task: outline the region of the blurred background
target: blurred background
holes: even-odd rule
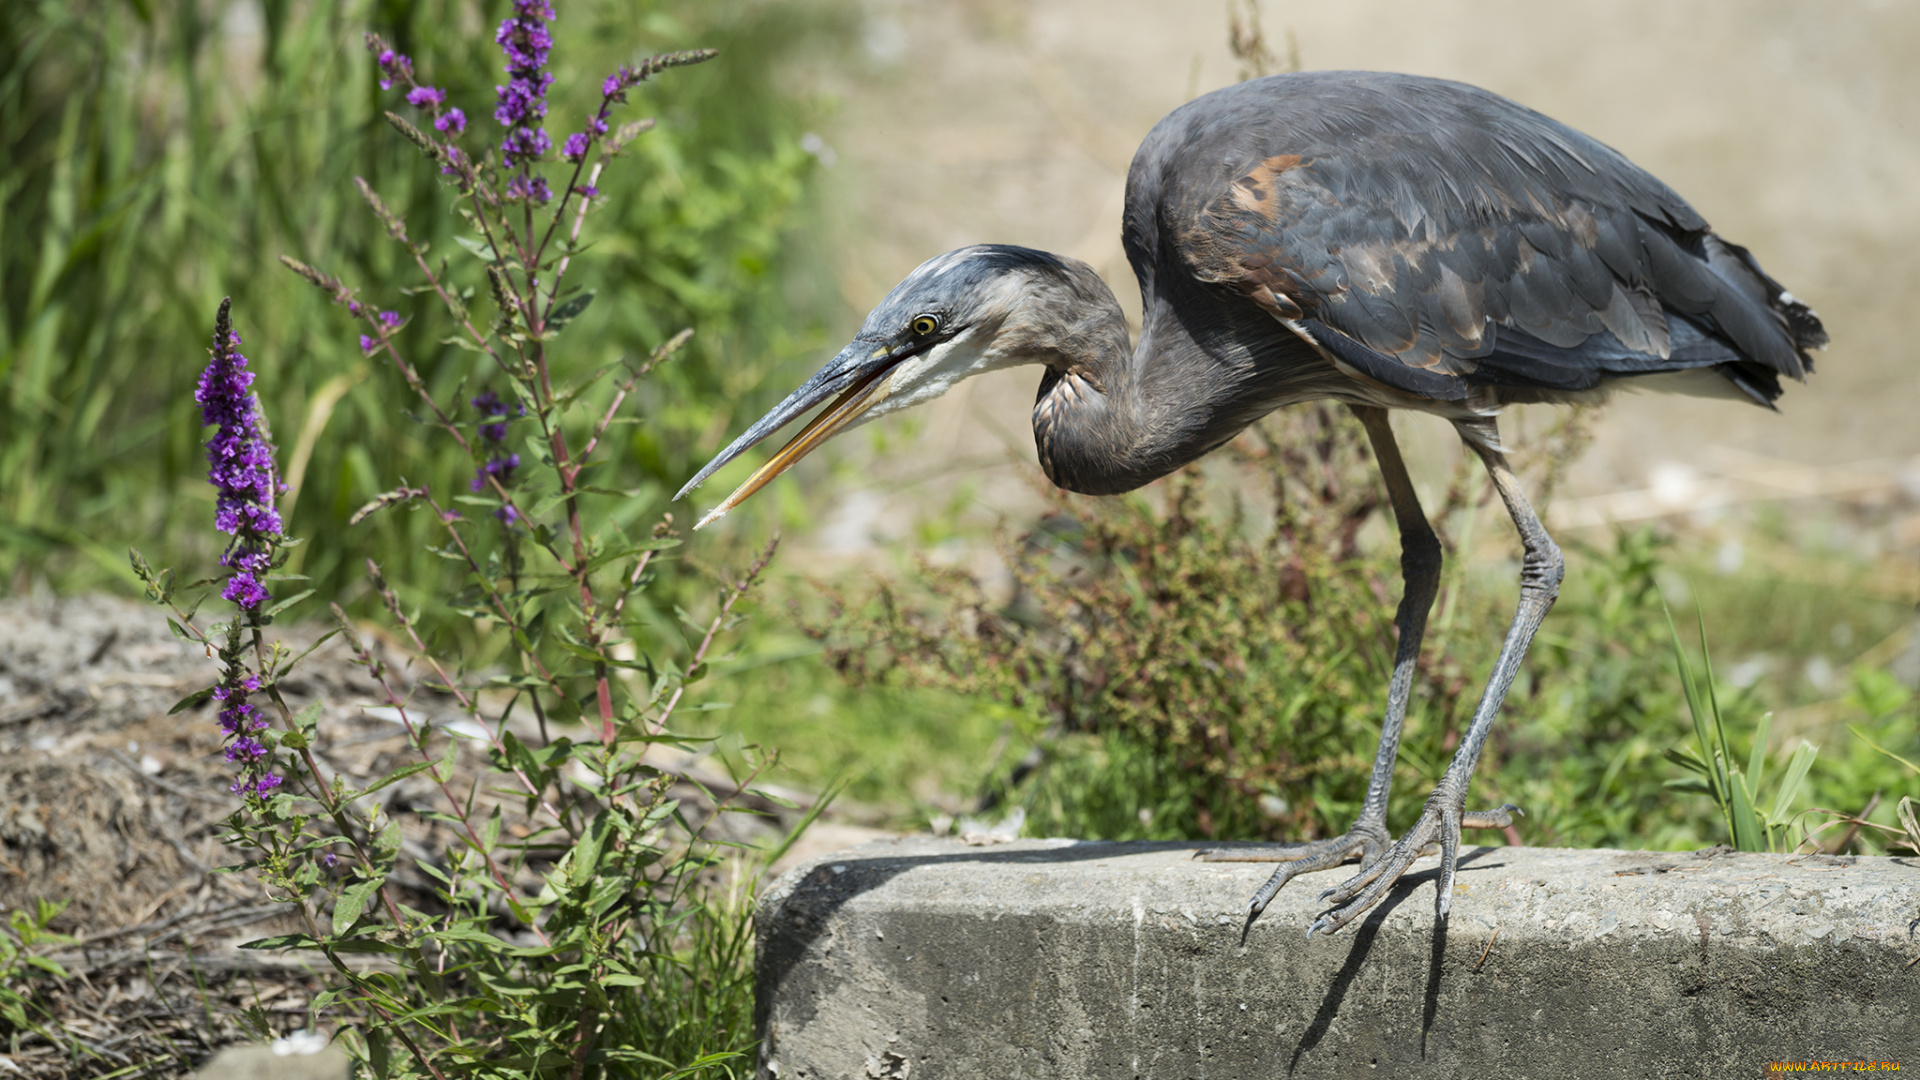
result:
[[[1920,677],[1920,378],[1903,329],[1920,277],[1920,4],[1362,0],[1339,4],[1035,0],[557,0],[555,131],[569,130],[607,69],[656,51],[713,45],[722,59],[651,83],[633,108],[662,122],[601,185],[609,195],[583,270],[603,291],[567,342],[577,372],[640,353],[692,325],[696,344],[649,385],[619,462],[630,521],[658,516],[686,475],[839,346],[868,308],[919,261],[960,245],[997,240],[1087,259],[1138,310],[1117,233],[1132,149],[1162,114],[1262,67],[1391,69],[1464,80],[1510,96],[1607,142],[1670,184],[1823,316],[1834,340],[1808,385],[1790,387],[1778,415],[1729,403],[1629,394],[1551,445],[1585,448],[1556,467],[1546,520],[1573,552],[1569,603],[1546,625],[1567,647],[1549,669],[1585,694],[1611,679],[1662,690],[1612,699],[1625,728],[1587,725],[1595,706],[1520,699],[1515,724],[1546,727],[1487,766],[1491,791],[1519,790],[1529,754],[1594,753],[1593,784],[1635,775],[1644,816],[1586,828],[1573,810],[1603,787],[1526,789],[1569,808],[1529,839],[1673,845],[1712,841],[1711,815],[1646,809],[1679,772],[1660,755],[1689,735],[1659,602],[1702,613],[1721,679],[1749,718],[1773,711],[1772,743],[1819,742],[1811,804],[1889,814],[1914,777],[1853,742],[1860,724],[1896,753],[1917,754],[1912,688]],[[377,28],[484,125],[501,1],[391,0],[336,5],[277,0],[9,0],[0,23],[0,122],[9,152],[0,179],[0,584],[15,596],[132,589],[123,551],[136,542],[158,563],[210,565],[216,551],[191,394],[215,303],[230,293],[287,467],[292,526],[320,592],[366,608],[360,561],[373,555],[417,602],[450,587],[445,564],[423,553],[429,522],[401,514],[349,528],[352,509],[402,479],[457,485],[472,464],[422,442],[393,374],[362,359],[346,321],[275,261],[289,253],[357,283],[406,280],[350,179],[363,175],[441,251],[455,248],[446,192],[391,130],[359,35]],[[793,783],[817,787],[845,775],[863,821],[906,828],[1039,795],[1008,778],[1013,764],[1064,760],[1062,721],[1020,698],[922,676],[850,684],[841,676],[873,573],[912,583],[923,555],[1013,605],[1022,589],[1008,547],[1063,512],[1035,468],[1028,419],[1036,375],[1015,370],[971,380],[937,404],[843,439],[682,550],[689,596],[778,527],[788,540],[756,621],[709,696],[734,708],[705,714],[720,761],[752,741],[782,748]],[[1518,552],[1499,517],[1466,505],[1454,533],[1473,626],[1497,635]],[[442,392],[463,393],[467,354],[435,344],[451,332],[434,306],[390,290],[380,302],[409,306],[408,346]],[[1428,505],[1443,503],[1460,455],[1443,423],[1397,418]],[[1257,539],[1268,485],[1251,471],[1213,471],[1209,506],[1248,502]],[[1276,820],[1335,822],[1352,792],[1300,797],[1275,780]],[[1172,835],[1198,819],[1122,805],[1109,832]],[[1563,416],[1529,408],[1504,421],[1514,443],[1545,445]],[[1381,683],[1354,688],[1357,754]],[[1392,532],[1376,520],[1363,537],[1369,559],[1391,562]],[[1466,674],[1483,675],[1490,643],[1461,638]],[[1581,574],[1625,591],[1579,595]],[[749,466],[737,465],[709,485],[714,499]],[[656,629],[673,633],[672,602],[662,599]],[[1404,767],[1437,776],[1443,756]]]

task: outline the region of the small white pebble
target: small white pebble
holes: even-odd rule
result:
[[[273,1041],[270,1048],[275,1056],[282,1057],[298,1055],[305,1056],[320,1053],[328,1044],[327,1038],[318,1032],[303,1029]]]

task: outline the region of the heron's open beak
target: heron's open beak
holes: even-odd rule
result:
[[[888,396],[890,380],[886,377],[897,365],[929,348],[935,341],[917,342],[905,348],[892,350],[856,340],[707,464],[676,494],[676,501],[701,485],[710,475],[824,400],[839,395],[794,437],[694,527],[700,529],[728,512]]]

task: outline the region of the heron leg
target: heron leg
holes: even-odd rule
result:
[[[1423,511],[1390,426],[1387,409],[1371,406],[1348,406],[1367,431],[1401,537],[1401,563],[1404,587],[1395,620],[1399,635],[1380,740],[1362,810],[1352,828],[1342,835],[1314,842],[1202,851],[1201,859],[1218,862],[1283,862],[1249,902],[1249,920],[1259,915],[1283,886],[1297,876],[1335,866],[1357,855],[1364,866],[1378,861],[1391,841],[1385,820],[1393,772],[1427,619],[1438,589],[1443,549]]]
[[[1449,912],[1462,826],[1505,827],[1518,808],[1509,804],[1492,811],[1464,812],[1465,799],[1474,768],[1512,682],[1540,624],[1555,601],[1565,571],[1562,555],[1528,502],[1499,447],[1497,432],[1492,419],[1455,422],[1465,442],[1482,460],[1521,537],[1524,549],[1520,602],[1470,727],[1442,778],[1426,802],[1421,818],[1382,858],[1365,865],[1359,874],[1321,896],[1339,907],[1318,919],[1308,931],[1336,931],[1376,904],[1424,850],[1437,843],[1443,856],[1436,900],[1436,916],[1444,919]]]

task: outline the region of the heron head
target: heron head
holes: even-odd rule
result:
[[[830,438],[874,418],[937,397],[966,377],[1008,366],[1049,361],[1063,333],[1071,333],[1079,316],[1076,300],[1094,286],[1116,313],[1119,308],[1094,271],[1081,262],[1030,249],[1000,245],[980,245],[952,251],[921,264],[870,313],[853,342],[701,469],[675,497],[684,497],[719,469],[823,401],[832,402],[695,527],[701,527],[723,515]]]

